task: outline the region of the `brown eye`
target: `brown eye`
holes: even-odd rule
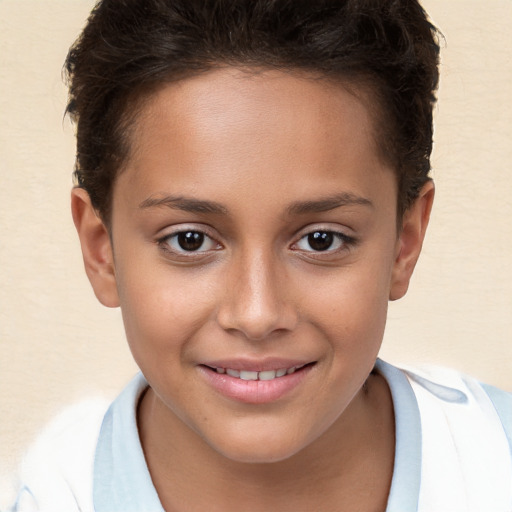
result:
[[[184,230],[182,231],[178,231],[173,234],[162,237],[158,242],[161,247],[167,251],[178,254],[195,253],[202,253],[214,250],[219,249],[219,244],[204,232],[195,230]]]
[[[307,235],[307,241],[310,248],[314,251],[325,251],[331,248],[335,239],[335,235],[331,232],[321,231],[317,231]]]
[[[317,229],[305,234],[294,244],[294,248],[306,253],[323,253],[332,254],[348,248],[355,244],[355,239],[341,232],[329,230]]]
[[[194,231],[189,231],[185,232],[182,232],[176,235],[176,241],[181,249],[185,251],[195,251],[200,250],[205,240],[205,236],[203,233]]]

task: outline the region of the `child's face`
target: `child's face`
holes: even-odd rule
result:
[[[396,232],[396,176],[377,155],[371,116],[364,104],[342,87],[275,71],[249,75],[227,68],[167,86],[157,93],[144,108],[133,136],[131,157],[116,181],[113,197],[112,222],[113,258],[111,277],[90,277],[100,300],[109,305],[121,305],[129,346],[157,398],[156,416],[177,428],[191,429],[219,453],[239,461],[271,461],[286,458],[308,446],[357,407],[346,407],[364,399],[361,388],[372,368],[382,340],[388,300],[404,293],[417,254],[413,254],[412,267],[403,263],[414,243]],[[223,372],[242,371],[241,379]],[[287,376],[278,376],[294,367],[300,367]]]

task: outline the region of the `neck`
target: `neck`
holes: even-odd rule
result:
[[[391,481],[394,457],[394,423],[392,402],[387,384],[380,375],[372,375],[344,412],[324,434],[299,452],[282,461],[269,463],[247,463],[230,460],[212,448],[199,436],[162,405],[151,389],[142,397],[138,413],[139,431],[150,474],[165,511],[208,510],[214,512],[237,510],[258,512],[264,510],[296,511],[301,510],[355,510],[384,511]]]

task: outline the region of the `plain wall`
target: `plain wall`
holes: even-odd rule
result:
[[[12,488],[14,468],[23,450],[38,431],[58,410],[84,397],[94,395],[114,397],[136,370],[124,340],[120,312],[101,307],[94,297],[83,271],[80,249],[68,209],[74,156],[73,128],[63,117],[67,92],[61,80],[61,67],[67,52],[93,4],[92,0],[0,0],[0,455],[0,509]],[[512,1],[506,0],[424,0],[424,5],[447,39],[442,54],[442,77],[436,121],[433,174],[437,187],[436,203],[423,254],[407,297],[391,305],[382,356],[393,363],[429,362],[456,368],[512,391],[512,187],[511,183],[512,141]]]

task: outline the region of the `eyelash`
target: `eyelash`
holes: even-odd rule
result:
[[[182,229],[180,230],[166,235],[158,239],[157,242],[160,248],[166,252],[186,257],[190,257],[194,255],[203,255],[213,250],[218,250],[222,246],[204,231],[199,229]],[[195,242],[200,242],[199,248],[209,241],[215,247],[199,250],[187,250],[181,245],[179,238],[180,236],[187,237],[187,235],[193,235],[188,237],[191,244]],[[172,242],[179,244],[179,247],[173,247]],[[187,242],[187,238],[180,241],[186,244]]]
[[[202,229],[194,229],[182,229],[166,235],[157,240],[157,244],[164,252],[172,254],[176,256],[186,258],[203,257],[214,251],[222,249],[222,245]],[[356,239],[341,232],[335,230],[324,228],[326,229],[315,229],[307,231],[295,242],[291,246],[292,250],[317,258],[328,257],[347,250],[358,242]],[[182,246],[187,242],[200,244],[196,249],[188,250]],[[310,245],[315,239],[320,245],[324,244],[325,248],[316,250]],[[309,244],[310,249],[304,248],[299,245],[304,241]],[[211,246],[205,249],[200,249],[206,242]],[[179,240],[180,236],[185,238]],[[332,245],[337,245],[333,249]]]
[[[315,229],[304,233],[298,241],[293,244],[292,249],[302,252],[315,257],[330,256],[346,250],[355,245],[357,241],[354,237],[349,236],[344,233],[330,229]],[[327,247],[324,249],[319,249],[315,250],[311,245],[315,237],[320,244],[327,242]],[[306,241],[311,249],[312,250],[302,249],[299,245],[302,241]],[[337,244],[337,247],[332,248],[332,244]]]

